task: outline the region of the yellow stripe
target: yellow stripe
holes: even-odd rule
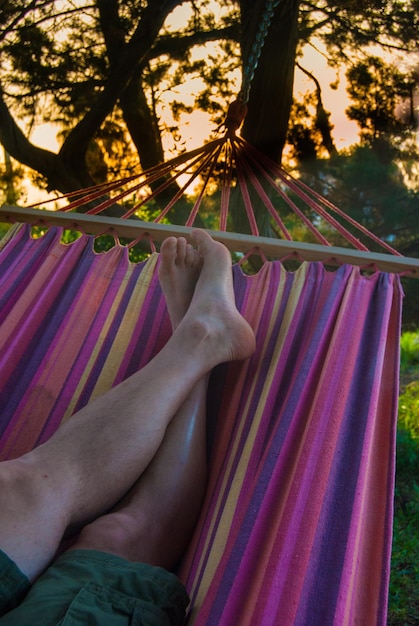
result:
[[[25,225],[20,223],[16,223],[11,226],[11,227],[3,236],[0,240],[0,250],[2,250],[9,242],[14,236],[17,236],[20,230],[25,227]]]
[[[260,377],[261,364],[268,348],[275,339],[273,335],[273,327],[282,303],[285,284],[285,280],[280,280],[279,288],[277,292],[268,330],[258,363],[258,367],[253,379],[253,383],[236,437],[234,446],[229,455],[228,464],[223,476],[223,480],[218,499],[212,513],[211,522],[197,572],[197,578],[203,568],[204,572],[196,598],[195,606],[201,606],[207,591],[219,565],[226,546],[241,489],[257,434],[278,364],[289,327],[293,319],[305,281],[305,276],[308,265],[303,263],[294,277],[294,285],[284,315],[284,321],[277,339],[275,348],[268,375],[265,381],[255,415],[233,479],[229,490],[228,484],[246,420],[250,404],[254,396],[254,390]],[[207,563],[203,561],[222,505],[223,499],[228,490],[228,494],[216,532]],[[231,402],[228,409],[228,414],[234,413],[234,408]],[[260,317],[260,307],[264,305],[260,301],[257,311]],[[238,400],[237,393],[232,393],[232,399]],[[241,384],[237,381],[237,389],[243,388]],[[242,370],[241,379],[245,376],[246,370]]]
[[[118,369],[125,355],[139,316],[142,307],[155,271],[158,255],[154,252],[149,258],[134,289],[124,315],[123,322],[120,326],[92,393],[90,401],[106,392],[113,386]],[[76,390],[65,414],[63,422],[73,414],[75,406],[95,364],[99,353],[106,338],[125,292],[126,285],[132,275],[135,265],[129,264],[127,270],[100,334]]]

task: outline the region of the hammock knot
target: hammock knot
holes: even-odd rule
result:
[[[226,118],[223,125],[227,129],[227,133],[233,136],[239,128],[243,122],[246,116],[248,108],[246,104],[240,99],[237,99],[230,104],[228,109]]]

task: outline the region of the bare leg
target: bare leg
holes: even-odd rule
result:
[[[110,513],[97,519],[83,529],[78,539],[71,549],[92,549],[113,553],[132,561],[140,561],[163,567],[170,570],[174,568],[187,546],[202,504],[206,483],[206,397],[208,376],[204,376],[196,385],[167,428],[163,442],[150,464],[130,491]],[[182,238],[169,238],[162,244],[159,277],[166,301],[174,331],[183,318],[191,302],[201,265],[200,254]]]
[[[147,467],[161,445],[168,425],[196,385],[219,363],[230,360],[247,358],[254,350],[254,336],[252,330],[235,308],[230,257],[223,245],[214,243],[203,231],[194,236],[204,263],[189,310],[164,348],[148,365],[115,388],[83,409],[59,429],[49,441],[20,459],[3,463],[0,468],[0,511],[1,547],[30,578],[35,578],[52,559],[63,534],[67,528],[84,524],[105,512],[125,494]]]

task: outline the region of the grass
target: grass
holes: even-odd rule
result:
[[[419,333],[403,333],[401,340],[401,394],[399,400],[399,411],[397,441],[397,459],[394,525],[389,604],[388,626],[407,626],[419,624]]]

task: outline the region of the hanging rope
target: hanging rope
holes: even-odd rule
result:
[[[280,0],[267,0],[260,24],[249,56],[243,68],[243,72],[242,85],[239,94],[239,100],[244,104],[248,103],[251,85],[257,68],[262,50],[269,30],[276,7],[280,4]]]

